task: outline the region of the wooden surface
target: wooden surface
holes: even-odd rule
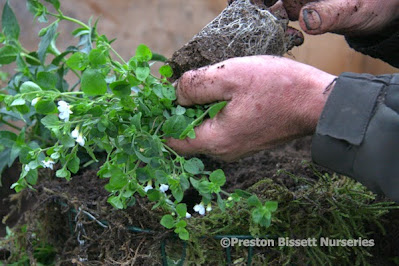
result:
[[[83,1],[73,0],[60,0],[65,14],[87,21],[89,17],[100,18],[99,31],[112,38],[117,38],[114,48],[126,58],[132,56],[137,45],[141,43],[145,43],[156,52],[169,56],[186,42],[221,11],[226,6],[226,0],[87,0]],[[398,70],[382,62],[360,54],[349,48],[341,35],[326,34],[321,36],[306,36],[304,45],[298,48],[294,48],[290,57],[294,59],[314,66],[326,71],[337,75],[345,71],[358,72],[365,72],[375,74],[396,72]],[[18,18],[21,22],[22,41],[29,49],[35,49],[38,40],[37,32],[42,26],[37,22],[32,25],[32,17],[26,10],[24,0],[11,0],[10,2],[17,14]],[[62,36],[57,43],[61,48],[76,43],[76,39],[71,41],[69,36]],[[60,28],[64,31],[69,32],[76,27],[72,24],[67,24]],[[6,0],[0,0],[0,5],[4,4]],[[297,27],[296,23],[292,25]]]

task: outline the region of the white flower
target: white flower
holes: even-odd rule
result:
[[[37,97],[33,99],[31,103],[32,106],[35,106],[37,103],[41,98],[42,97]]]
[[[66,102],[61,100],[61,101],[58,102],[58,109],[60,113],[59,114],[59,118],[64,121],[67,122],[69,121],[69,115],[73,113],[70,109],[70,105]]]
[[[191,214],[187,212],[186,213],[186,217],[187,219],[191,218]]]
[[[53,170],[53,166],[55,163],[53,160],[49,159],[50,160],[45,161],[47,160],[43,160],[42,162],[45,168],[49,168]]]
[[[206,211],[208,212],[212,211],[212,208],[210,202],[207,206]]]
[[[30,170],[30,169],[29,165],[25,165],[24,170],[26,171],[24,172],[29,172]]]
[[[147,192],[151,189],[153,189],[152,185],[148,184],[150,185],[147,185],[144,189],[145,192]]]
[[[79,126],[78,126],[71,132],[71,136],[75,139],[78,138],[79,134]]]
[[[82,134],[81,132],[76,139],[76,141],[80,146],[84,146],[85,144],[85,139]]]
[[[201,215],[205,215],[205,208],[202,202],[200,204],[196,204],[193,209],[194,209],[194,211],[199,213]]]
[[[162,192],[166,192],[169,188],[169,186],[165,184],[161,184],[159,190]]]

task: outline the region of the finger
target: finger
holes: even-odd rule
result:
[[[221,132],[220,127],[215,117],[214,119],[206,119],[201,125],[195,128],[196,139],[187,138],[183,140],[180,140],[171,138],[167,140],[167,144],[177,152],[180,154],[188,155],[193,154],[218,154],[218,150],[216,147],[216,143],[219,147],[224,142],[220,133]]]
[[[269,4],[273,4],[269,7],[269,11],[275,16],[282,19],[287,19],[288,17],[288,15],[284,7],[282,0],[277,0],[279,1],[274,1]]]
[[[299,21],[302,29],[309,34],[320,34],[328,32],[333,32],[340,33],[353,26],[354,23],[356,23],[356,19],[353,15],[357,12],[356,1],[340,0],[329,0],[327,1],[323,1],[313,2],[309,3],[303,7],[300,13]]]
[[[191,105],[212,103],[218,101],[230,100],[231,89],[233,85],[231,81],[229,73],[230,69],[229,65],[223,62],[214,65],[186,72],[182,76],[177,82],[177,87],[176,91],[177,97],[177,101],[180,105],[187,106]]]
[[[298,20],[302,7],[308,3],[315,0],[283,0],[283,4],[286,11],[290,20],[294,21]]]
[[[285,33],[288,45],[287,49],[290,50],[293,48],[293,47],[302,45],[304,41],[304,37],[302,32],[292,27],[288,26],[286,31]]]

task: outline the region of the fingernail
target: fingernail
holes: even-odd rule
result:
[[[317,11],[310,9],[304,9],[303,12],[303,19],[308,30],[315,30],[319,28],[320,28],[322,22],[320,16]]]

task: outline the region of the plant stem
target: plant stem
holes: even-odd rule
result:
[[[127,65],[127,62],[122,58],[120,54],[116,52],[112,46],[108,44],[109,49],[120,59],[123,63]]]
[[[73,92],[75,88],[79,85],[81,81],[79,79],[71,88],[69,91],[69,92]]]
[[[4,120],[3,117],[1,117],[0,122],[6,124],[8,126],[20,131],[23,129],[13,124],[8,122],[9,121]]]
[[[227,196],[231,196],[231,194],[223,190],[219,191],[223,194]]]
[[[178,158],[182,157],[179,155],[172,149],[167,145],[163,143],[163,146],[169,151],[173,154]]]
[[[76,19],[72,18],[68,16],[63,15],[62,13],[56,14],[48,12],[47,14],[57,18],[61,20],[66,20],[77,24],[88,30],[90,30],[90,27],[84,23]]]
[[[73,91],[71,92],[64,92],[60,94],[62,95],[83,95],[84,93],[85,92]]]
[[[42,63],[36,58],[24,52],[20,53],[21,56],[28,58],[40,64],[41,65]]]

